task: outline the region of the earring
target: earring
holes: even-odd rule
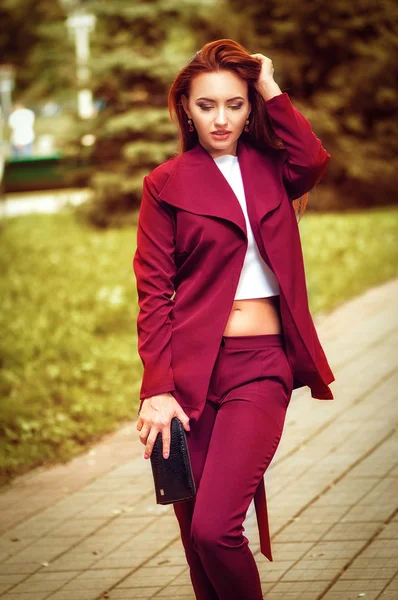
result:
[[[188,121],[189,127],[189,132],[193,132],[194,130],[194,128],[192,124],[192,121],[189,117]]]
[[[249,119],[246,119],[245,124],[244,131],[247,132],[249,131]]]

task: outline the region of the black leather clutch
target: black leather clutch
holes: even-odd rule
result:
[[[155,487],[156,497],[157,504],[168,504],[188,500],[195,496],[196,492],[195,482],[193,476],[185,431],[182,423],[177,417],[173,417],[171,421],[171,436],[169,457],[164,459],[162,449],[162,434],[159,432],[155,441],[150,458]]]

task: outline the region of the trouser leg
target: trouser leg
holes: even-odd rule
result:
[[[291,393],[291,377],[282,348],[277,348],[265,353],[226,356],[222,365],[222,375],[219,385],[236,380],[237,363],[245,372],[248,383],[229,390],[223,397],[219,404],[193,513],[191,534],[194,548],[198,552],[205,570],[218,595],[219,600],[262,600],[262,590],[257,566],[248,544],[248,539],[243,534],[243,522],[260,480],[271,461],[281,438],[287,408]],[[271,374],[259,380],[250,379],[250,369],[253,373]]]
[[[278,335],[247,336],[248,339],[230,340],[225,352],[221,351],[211,382],[210,393],[201,417],[187,436],[197,493],[196,498],[189,502],[175,503],[174,508],[180,526],[181,536],[190,570],[191,579],[197,600],[262,600],[262,591],[257,567],[243,532],[243,523],[249,505],[260,480],[271,461],[281,438],[287,408],[292,391],[293,377],[282,347],[273,346],[280,341]],[[241,345],[246,345],[245,352],[240,351]]]
[[[195,504],[195,498],[188,501],[173,504],[174,511],[179,523],[181,538],[184,548],[186,557],[190,570],[190,576],[192,584],[197,600],[218,600],[218,596],[204,569],[201,558],[197,552],[193,547],[191,537],[191,528],[192,520]],[[205,408],[198,422],[192,425],[191,431],[187,433],[187,438],[193,474],[197,490],[201,478],[206,457],[209,442],[214,423],[216,412],[215,408],[211,404],[206,404]]]
[[[275,452],[282,430],[285,410],[276,397],[280,392],[279,385],[268,385],[268,401],[275,406],[276,415],[258,408],[261,398],[237,398],[223,405],[219,410],[213,431],[204,472],[202,476],[200,488],[197,495],[192,524],[192,537],[204,567],[221,600],[262,600],[262,593],[258,570],[253,556],[248,546],[248,539],[243,534],[243,522],[257,486]]]

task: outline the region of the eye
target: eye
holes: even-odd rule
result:
[[[197,105],[203,110],[208,111],[212,109],[214,107],[207,105]],[[237,105],[232,105],[229,107],[233,110],[237,110],[241,109],[243,105],[241,104]]]

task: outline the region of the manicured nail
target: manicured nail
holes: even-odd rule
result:
[[[149,457],[148,453],[147,455],[146,453],[144,456],[145,459],[148,459]]]
[[[166,454],[165,452],[164,457],[166,460],[169,456],[169,454],[167,453]]]

